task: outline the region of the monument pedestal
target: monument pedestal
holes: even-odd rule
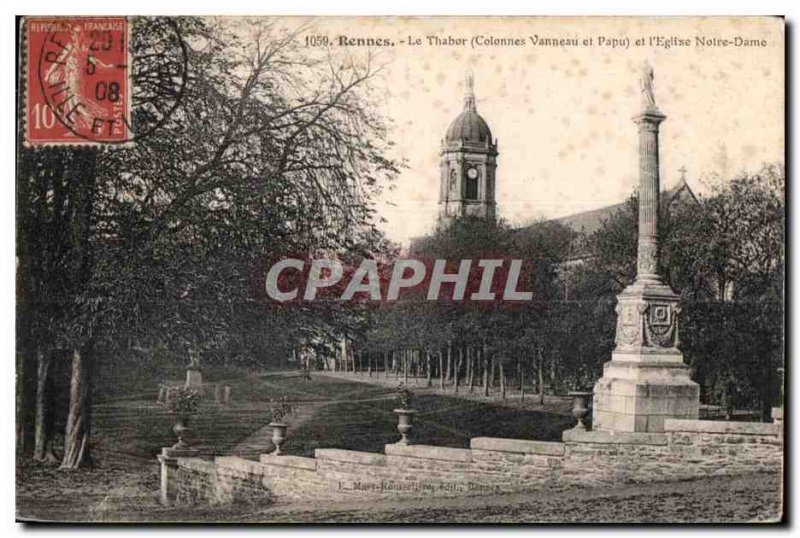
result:
[[[604,376],[595,384],[593,404],[593,429],[604,431],[643,432],[663,432],[664,418],[698,419],[699,415],[699,385],[689,379],[689,369],[682,361],[682,357],[665,357],[641,356],[632,360],[630,355],[613,353],[612,360],[604,365]]]
[[[188,368],[187,371],[185,386],[187,388],[191,388],[201,390],[203,385],[202,380],[202,374],[200,368]]]
[[[682,354],[677,348],[679,341],[677,317],[680,310],[677,297],[670,288],[654,278],[644,278],[631,285],[618,296],[616,347],[609,362],[605,363],[603,376],[595,385],[593,403],[593,428],[597,430],[635,432],[662,432],[665,418],[698,419],[700,386],[690,379],[690,368],[684,363]]]

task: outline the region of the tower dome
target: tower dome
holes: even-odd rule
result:
[[[492,143],[492,134],[486,121],[477,113],[475,101],[473,76],[469,75],[467,78],[467,84],[465,98],[464,109],[461,113],[450,125],[447,130],[445,137],[445,142],[464,142],[483,145]]]

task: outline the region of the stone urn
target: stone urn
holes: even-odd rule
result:
[[[585,420],[589,414],[589,401],[593,394],[591,391],[574,391],[567,394],[573,398],[572,414],[577,420],[577,425],[572,429],[579,430],[587,430]]]
[[[189,425],[190,415],[176,415],[176,422],[173,427],[173,431],[178,438],[177,443],[171,448],[176,449],[184,449],[189,447],[188,443],[186,443],[185,438],[189,436],[191,429]]]
[[[396,444],[406,445],[410,444],[409,435],[413,427],[413,418],[417,411],[412,409],[398,408],[400,409],[394,409],[394,413],[398,415],[398,422],[397,431],[401,434],[401,438]]]
[[[281,455],[281,446],[286,439],[286,433],[288,426],[286,423],[273,421],[268,424],[272,429],[272,436],[271,440],[276,449],[270,454],[276,456]]]

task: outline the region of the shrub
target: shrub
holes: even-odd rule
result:
[[[196,414],[200,398],[200,393],[196,390],[184,387],[172,387],[167,389],[164,400],[161,404],[168,412],[175,415],[190,416]]]
[[[270,414],[271,414],[270,422],[276,422],[283,423],[290,417],[294,415],[296,409],[294,405],[288,397],[284,396],[283,397],[271,400]]]

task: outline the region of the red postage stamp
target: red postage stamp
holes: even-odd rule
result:
[[[100,145],[125,143],[132,139],[130,124],[131,91],[129,73],[129,25],[125,17],[48,17],[25,19],[26,40],[25,73],[26,102],[25,111],[25,144],[30,145]]]

